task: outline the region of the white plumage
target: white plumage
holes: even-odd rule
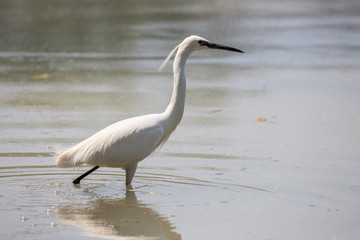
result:
[[[183,115],[186,89],[185,64],[188,57],[194,50],[199,50],[209,48],[214,48],[238,52],[242,52],[240,50],[212,43],[205,39],[197,36],[190,36],[177,46],[169,55],[159,69],[160,72],[173,53],[177,50],[173,65],[174,77],[174,86],[172,96],[169,105],[163,113],[157,114],[152,114],[131,118],[115,123],[96,133],[90,137],[71,148],[61,153],[57,156],[56,165],[59,167],[73,167],[85,164],[96,166],[96,167],[74,180],[74,184],[79,183],[81,179],[101,166],[122,168],[126,170],[126,185],[130,184],[135,173],[138,163],[149,155],[158,147],[167,140],[180,121]]]

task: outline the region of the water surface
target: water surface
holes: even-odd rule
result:
[[[338,2],[334,1],[196,1],[55,1],[32,0],[28,1],[0,1],[0,173],[1,239],[259,239],[355,239],[359,236],[360,206],[359,145],[360,61],[360,7],[357,1]],[[89,168],[60,169],[55,166],[54,152],[75,144],[108,125],[122,119],[138,115],[164,111],[171,96],[172,82],[170,63],[160,74],[155,71],[173,47],[192,33],[213,41],[242,49],[245,54],[216,51],[195,52],[188,61],[187,71],[188,87],[184,117],[176,131],[162,148],[140,163],[133,182],[134,191],[125,191],[122,169],[101,168],[86,178],[78,188],[70,182]]]

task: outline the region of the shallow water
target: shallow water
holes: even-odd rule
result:
[[[358,226],[360,219],[360,134],[359,130],[360,76],[360,6],[357,1],[230,1],[161,1],[41,1],[0,1],[0,107],[0,173],[1,239],[258,239],[357,239],[360,233]],[[56,151],[73,145],[113,122],[132,116],[163,111],[171,96],[172,84],[170,63],[160,74],[155,71],[171,49],[185,37],[196,34],[217,42],[242,49],[245,54],[216,51],[196,52],[189,59],[187,69],[188,88],[184,117],[176,131],[162,148],[140,163],[133,182],[134,191],[125,191],[124,173],[121,169],[101,168],[84,179],[80,187],[74,187],[70,181],[89,168],[60,169],[55,166],[53,155]]]

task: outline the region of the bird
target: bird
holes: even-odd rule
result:
[[[66,168],[78,166],[83,164],[93,166],[90,170],[73,180],[74,185],[80,184],[82,179],[100,167],[115,167],[124,169],[126,174],[125,186],[132,189],[131,184],[139,162],[143,160],[160,146],[166,142],[181,120],[184,112],[186,89],[185,64],[190,54],[195,51],[207,49],[217,49],[243,53],[243,51],[235,48],[213,43],[204,38],[193,35],[186,38],[171,51],[157,71],[160,72],[175,52],[176,53],[173,63],[173,78],[174,82],[173,89],[170,101],[164,112],[156,114],[151,114],[134,117],[116,122],[100,131],[74,146],[66,150],[56,154],[56,165],[62,168]]]

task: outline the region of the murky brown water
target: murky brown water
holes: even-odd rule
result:
[[[1,208],[0,239],[167,239],[357,239],[360,233],[358,226],[360,219],[360,134],[359,130],[360,102],[360,4],[355,1],[200,1],[63,1],[28,0],[24,1],[0,1],[0,204]],[[113,122],[132,116],[163,111],[168,104],[172,88],[171,67],[167,66],[162,73],[155,72],[170,50],[184,38],[193,34],[244,50],[245,54],[214,51],[193,53],[187,67],[188,89],[184,117],[176,132],[162,148],[140,164],[133,182],[135,192],[125,191],[123,170],[103,167],[85,179],[80,187],[74,187],[70,181],[89,168],[60,169],[55,166],[53,155],[55,151],[73,145]]]

